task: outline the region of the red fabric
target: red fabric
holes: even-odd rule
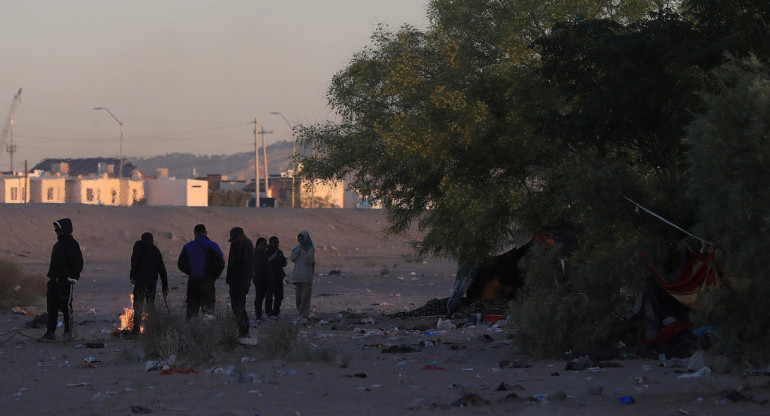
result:
[[[486,315],[482,320],[482,322],[493,323],[494,323],[504,318],[504,316],[502,315]]]
[[[692,308],[697,308],[697,295],[707,290],[715,288],[730,288],[730,283],[722,268],[721,263],[716,260],[716,254],[714,249],[705,255],[693,251],[674,282],[670,283],[655,270],[647,256],[639,252],[639,256],[644,261],[648,269],[658,282],[660,286],[681,303]]]
[[[647,342],[647,344],[666,345],[670,343],[671,338],[677,334],[682,331],[690,328],[690,325],[686,322],[678,320],[667,325],[660,330],[655,339]]]
[[[175,373],[189,374],[192,373],[198,373],[198,371],[193,369],[192,369],[171,368],[165,369],[160,372],[160,375],[165,375]]]
[[[426,365],[421,368],[424,370],[445,370],[447,369],[438,366],[430,365]]]

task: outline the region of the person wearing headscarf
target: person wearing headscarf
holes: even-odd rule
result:
[[[166,300],[169,290],[167,272],[160,250],[155,246],[153,236],[150,232],[146,232],[141,235],[141,239],[134,244],[131,259],[130,280],[133,286],[133,306],[134,312],[132,332],[132,336],[139,336],[145,311],[149,317],[154,316],[155,312],[155,299],[158,277],[160,277],[162,284],[162,295]]]
[[[292,251],[290,255],[290,259],[294,264],[292,278],[292,282],[295,286],[296,302],[296,307],[301,317],[307,319],[310,315],[310,301],[312,293],[312,283],[314,274],[315,262],[315,248],[307,230],[301,230],[297,237],[298,244]]]
[[[55,332],[58,322],[58,315],[60,311],[63,316],[64,330],[63,335],[64,341],[72,340],[73,319],[72,302],[75,282],[79,280],[83,267],[83,258],[79,244],[72,236],[73,228],[71,220],[67,217],[53,222],[55,232],[57,236],[57,241],[53,247],[47,276],[49,279],[46,292],[48,321],[46,333],[41,337],[41,341],[51,341],[56,340]]]

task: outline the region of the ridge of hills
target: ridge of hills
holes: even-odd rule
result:
[[[171,177],[184,178],[204,177],[210,174],[222,174],[231,179],[249,180],[254,178],[255,164],[255,152],[245,152],[226,155],[196,155],[189,153],[176,152],[147,158],[127,157],[126,159],[133,163],[146,175],[154,175],[158,168],[167,168]],[[267,146],[267,161],[269,174],[278,174],[290,168],[293,143],[288,141],[280,141]],[[260,147],[259,158],[259,164],[260,176],[264,175],[264,156]]]

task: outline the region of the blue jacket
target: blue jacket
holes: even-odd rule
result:
[[[179,256],[178,263],[179,269],[187,274],[187,272],[181,268],[184,262],[183,258],[186,257],[190,267],[189,276],[193,278],[203,278],[204,274],[206,253],[205,250],[211,246],[224,260],[224,255],[217,243],[211,240],[204,234],[200,234],[192,241],[185,244]]]

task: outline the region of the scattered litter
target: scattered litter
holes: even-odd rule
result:
[[[394,354],[407,353],[416,351],[418,351],[413,348],[409,346],[405,345],[400,345],[398,346],[392,346],[382,349],[382,353],[396,353]]]
[[[451,320],[447,319],[445,320],[439,317],[436,327],[441,330],[449,330],[456,329],[457,327]]]
[[[276,373],[279,374],[295,375],[297,374],[296,370],[291,369],[287,370],[284,370],[280,369],[282,370],[277,370]]]
[[[617,400],[622,404],[627,405],[634,404],[635,402],[634,398],[631,396],[622,396],[624,397],[619,397]]]
[[[356,377],[357,378],[367,378],[367,374],[363,373],[355,373],[357,374],[347,375],[343,375],[343,377],[352,378]]]
[[[90,382],[78,382],[74,383],[70,383],[66,384],[66,387],[76,387],[89,386],[90,384]]]
[[[144,406],[138,405],[132,405],[130,406],[131,410],[131,413],[140,414],[148,414],[153,412],[152,410]]]
[[[239,338],[239,343],[243,345],[256,345],[259,343],[258,342],[257,338]]]
[[[483,398],[477,394],[466,394],[459,399],[453,402],[450,406],[453,407],[465,407],[479,405],[489,405],[489,401]]]
[[[519,369],[524,368],[530,368],[533,366],[530,364],[524,363],[517,360],[512,361],[514,362],[504,361],[500,361],[498,365],[501,368],[515,368]]]
[[[241,359],[241,363],[252,362],[256,362],[259,360],[255,357],[242,357]]]
[[[174,373],[187,374],[195,374],[199,373],[198,371],[193,369],[188,369],[176,368],[165,366],[169,368],[165,368],[158,374],[162,375],[166,375]]]
[[[404,369],[406,366],[406,361],[401,361],[396,364],[396,368],[400,370]]]
[[[678,378],[682,379],[683,378],[697,378],[709,376],[711,375],[711,369],[708,367],[704,367],[699,370],[693,373],[679,375]]]
[[[86,357],[81,365],[84,368],[96,368],[96,364],[101,362],[101,361],[93,357]]]
[[[442,370],[446,371],[446,369],[442,367],[434,365],[428,364],[422,367],[423,370]]]

